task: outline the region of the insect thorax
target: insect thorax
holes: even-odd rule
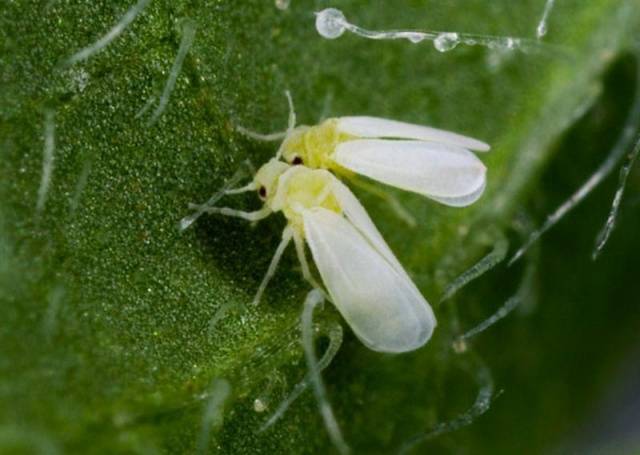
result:
[[[337,129],[338,120],[334,118],[326,120],[317,126],[301,126],[296,128],[285,140],[283,146],[283,157],[287,162],[297,164],[293,162],[297,156],[302,163],[299,163],[314,169],[333,169],[339,166],[330,158],[337,145],[341,142],[352,138]]]
[[[306,210],[321,207],[338,213],[342,212],[339,204],[333,193],[333,186],[334,178],[328,171],[310,169],[304,166],[295,166],[286,171],[281,177],[278,186],[277,194],[271,202],[271,207],[274,211],[282,210],[290,225],[304,236],[302,213]]]

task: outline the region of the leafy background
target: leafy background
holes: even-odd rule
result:
[[[8,453],[171,453],[204,451],[226,453],[320,453],[331,449],[310,391],[300,398],[277,425],[263,433],[256,432],[269,413],[253,409],[257,397],[272,411],[305,374],[297,322],[306,291],[293,256],[288,255],[259,308],[246,308],[277,243],[284,221],[275,216],[253,228],[235,220],[205,217],[182,236],[175,227],[190,201],[202,201],[223,184],[247,157],[259,164],[272,155],[274,146],[251,142],[234,131],[237,124],[264,131],[283,129],[287,114],[283,90],[292,90],[300,121],[311,124],[326,115],[367,114],[433,125],[479,137],[492,144],[492,153],[482,157],[489,169],[489,188],[481,201],[468,209],[445,208],[415,196],[396,193],[420,221],[410,230],[374,197],[357,192],[388,242],[436,310],[440,325],[433,340],[421,351],[396,357],[369,352],[346,330],[344,344],[324,375],[337,416],[356,453],[390,453],[414,436],[464,412],[475,400],[479,358],[490,368],[499,394],[486,414],[461,431],[447,434],[415,448],[436,453],[536,453],[581,447],[589,418],[636,346],[640,315],[637,307],[638,175],[633,174],[618,230],[598,263],[589,260],[594,237],[605,218],[616,181],[614,177],[553,231],[518,266],[500,266],[446,302],[437,304],[446,285],[506,236],[514,247],[523,242],[518,226],[537,225],[597,167],[619,135],[635,89],[635,61],[631,54],[640,9],[634,0],[557,1],[547,39],[568,51],[503,54],[470,47],[439,54],[428,43],[374,42],[349,35],[330,42],[315,34],[312,12],[331,5],[327,2],[295,0],[284,12],[268,0],[155,1],[104,51],[70,68],[59,63],[99,38],[120,19],[132,1],[3,2],[0,11],[0,304],[0,451]],[[532,37],[545,3],[541,0],[399,0],[395,2],[350,0],[336,3],[352,21],[369,28],[425,28]],[[454,337],[490,315],[517,289],[526,270],[533,270],[533,285],[522,308],[476,339],[462,355],[451,348]],[[152,125],[137,112],[161,92],[179,47],[186,19],[194,22],[197,31],[164,114]],[[36,213],[47,114],[55,116],[55,165],[44,211]],[[217,378],[226,378],[232,389],[220,416],[203,419]],[[320,332],[328,332],[340,320],[329,306],[318,321]],[[258,207],[254,196],[231,199],[234,207]]]

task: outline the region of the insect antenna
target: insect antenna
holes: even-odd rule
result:
[[[285,95],[287,99],[289,110],[288,123],[287,130],[285,133],[285,137],[288,137],[292,133],[295,128],[296,124],[296,115],[294,106],[291,94],[289,90],[285,90]],[[278,150],[275,157],[276,159],[280,159],[284,150],[284,140]]]
[[[293,130],[296,124],[296,115],[291,95],[289,90],[285,90],[285,95],[287,99],[289,110],[288,123],[287,130],[273,133],[262,133],[256,132],[239,125],[236,125],[235,129],[242,134],[250,138],[261,141],[270,142],[282,140],[286,138]],[[280,158],[282,151],[282,145],[277,153],[276,158]]]
[[[179,223],[179,229],[181,233],[192,225],[202,214],[206,213],[207,209],[212,207],[223,197],[228,194],[235,194],[239,192],[250,191],[247,189],[251,184],[238,189],[233,189],[232,187],[238,184],[246,175],[246,170],[241,166],[230,179],[224,184],[222,188],[211,196],[205,203],[197,205],[191,205],[195,212],[181,219]]]

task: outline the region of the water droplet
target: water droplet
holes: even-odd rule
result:
[[[328,8],[316,13],[316,21],[315,23],[318,33],[325,38],[330,39],[335,39],[341,36],[345,32],[347,22],[345,16],[340,10],[333,8]]]
[[[506,40],[506,47],[509,49],[514,49],[520,46],[520,40],[515,38],[508,37]]]
[[[458,339],[454,340],[452,346],[455,352],[459,354],[466,352],[468,348],[466,341],[462,338],[456,338]]]
[[[436,37],[434,41],[434,45],[435,49],[441,52],[446,52],[455,48],[459,43],[459,37],[458,33],[452,32],[447,32],[445,33],[441,33]]]
[[[543,37],[547,34],[547,26],[545,22],[542,22],[538,25],[536,34],[538,39],[542,38]]]
[[[544,37],[547,33],[548,29],[547,24],[549,17],[554,6],[555,0],[547,0],[545,6],[543,13],[536,30],[536,35],[539,40]]]
[[[286,10],[289,7],[290,3],[291,0],[275,0],[275,5],[278,9],[282,10]]]
[[[254,401],[253,405],[254,411],[258,413],[262,413],[266,411],[267,410],[267,406],[261,399],[257,398]]]
[[[409,32],[406,37],[409,41],[413,43],[418,43],[424,40],[425,36],[423,33],[415,32]]]

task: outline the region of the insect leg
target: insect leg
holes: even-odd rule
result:
[[[300,235],[294,231],[293,236],[294,243],[299,261],[301,265],[303,277],[306,281],[310,283],[312,287],[316,288],[320,288],[320,287],[316,280],[312,276],[306,256],[305,251],[304,242]]]
[[[179,226],[180,231],[184,231],[204,213],[206,208],[214,206],[221,198],[228,194],[235,194],[239,192],[249,191],[248,188],[251,184],[238,189],[232,189],[233,186],[239,183],[246,174],[245,168],[240,167],[235,173],[224,185],[220,190],[215,193],[203,204],[198,205],[196,204],[190,204],[190,208],[191,208],[197,211],[181,219]],[[247,166],[250,167],[250,163],[247,161]]]
[[[250,212],[243,211],[225,207],[211,207],[207,206],[203,207],[196,204],[189,204],[189,208],[211,214],[220,214],[225,216],[241,218],[252,222],[262,220],[271,214],[271,209],[267,206],[266,206],[259,210]]]
[[[410,227],[415,227],[417,224],[415,219],[411,214],[394,196],[372,184],[357,177],[351,177],[350,181],[355,186],[381,199],[388,204],[397,217],[406,223]]]
[[[286,227],[283,232],[282,239],[278,246],[266,273],[260,285],[252,302],[252,305],[257,305],[259,302],[269,282],[274,275],[281,258],[293,235],[293,231],[290,227]]]

